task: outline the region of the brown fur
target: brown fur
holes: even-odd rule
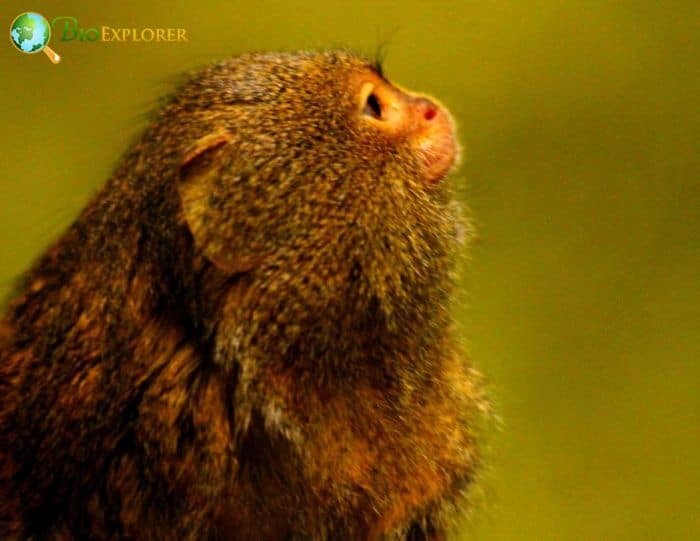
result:
[[[474,432],[481,400],[476,377],[456,345],[448,312],[459,222],[447,188],[423,183],[415,151],[402,137],[384,136],[353,121],[352,76],[371,69],[367,61],[347,52],[242,55],[205,69],[180,88],[73,226],[32,268],[0,328],[0,534],[8,539],[271,540],[442,540],[449,528],[451,512],[472,480],[478,460]]]

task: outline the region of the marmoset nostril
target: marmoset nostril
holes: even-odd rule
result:
[[[421,118],[426,121],[430,122],[438,116],[438,106],[432,101],[424,97],[417,97],[415,101],[415,110],[417,114],[417,118]]]

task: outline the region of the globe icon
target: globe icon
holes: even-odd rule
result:
[[[18,50],[24,53],[31,54],[36,53],[43,50],[52,62],[58,63],[61,57],[47,46],[51,36],[51,28],[47,20],[40,14],[33,12],[25,12],[16,17],[12,23],[10,30],[10,37],[13,44]]]

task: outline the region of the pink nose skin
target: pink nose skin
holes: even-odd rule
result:
[[[416,142],[418,154],[425,176],[427,184],[435,184],[444,178],[456,161],[457,155],[457,147],[454,130],[454,124],[450,116],[444,109],[426,98],[416,98],[413,105],[416,130]]]
[[[431,102],[424,98],[418,100],[420,103],[419,109],[422,113],[422,115],[425,121],[431,121],[437,114],[437,107]]]

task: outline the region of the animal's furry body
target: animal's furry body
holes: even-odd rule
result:
[[[0,327],[0,536],[4,539],[272,540],[443,539],[454,507],[474,475],[477,457],[473,428],[480,402],[477,379],[455,344],[448,307],[459,220],[446,189],[422,184],[417,159],[407,142],[378,136],[351,120],[350,78],[368,67],[365,60],[344,52],[244,55],[203,70],[180,89],[78,219],[26,275],[23,287]]]

